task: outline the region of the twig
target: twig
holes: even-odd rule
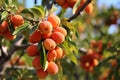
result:
[[[79,10],[79,11],[74,14],[74,15],[69,18],[68,22],[69,22],[74,19],[78,16],[80,15],[80,14],[89,3],[91,3],[92,0],[87,0]]]

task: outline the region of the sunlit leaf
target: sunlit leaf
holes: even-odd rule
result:
[[[32,9],[26,8],[22,10],[21,13],[25,15],[25,14],[29,14],[30,16],[34,18],[34,15],[32,11],[30,10]]]
[[[5,19],[8,15],[9,15],[7,11],[3,11],[5,12],[2,12],[1,16],[1,20]]]
[[[73,7],[73,14],[75,14],[77,9],[80,4],[81,0],[78,0]]]

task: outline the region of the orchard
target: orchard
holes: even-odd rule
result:
[[[106,8],[104,5],[100,10],[97,5],[97,0],[41,0],[41,5],[38,0],[34,0],[34,6],[30,8],[25,7],[25,0],[1,0],[0,3],[0,80],[119,80],[120,78],[120,20],[120,9],[113,6]],[[33,0],[28,0],[31,1]]]

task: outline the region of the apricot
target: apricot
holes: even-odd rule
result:
[[[65,2],[65,0],[55,0],[56,3],[60,5],[63,5]]]
[[[51,34],[51,37],[56,43],[61,44],[65,39],[64,33],[63,35],[61,32],[56,32],[58,31],[54,32]]]
[[[11,17],[11,21],[15,28],[16,27],[17,27],[23,24],[24,22],[24,20],[22,16],[20,15],[15,15]]]
[[[50,33],[52,32],[52,28],[53,28],[51,23],[48,21],[44,21],[40,23],[39,28],[39,29],[43,34]]]
[[[78,0],[67,0],[68,3],[70,7],[73,7],[74,5]]]
[[[90,3],[86,6],[85,11],[87,14],[91,14],[93,11],[93,7],[92,3]]]
[[[47,53],[47,59],[50,63],[50,61],[54,61],[56,59],[57,55],[56,51],[54,49],[50,51]]]
[[[29,42],[34,43],[35,43],[39,42],[42,38],[40,31],[36,30],[31,36],[30,34],[29,41]]]
[[[8,28],[8,24],[7,21],[3,21],[0,25],[0,31],[1,33],[5,32]]]
[[[57,57],[55,58],[59,59],[63,57],[63,49],[60,47],[56,47],[55,50],[57,54]]]
[[[52,33],[51,32],[49,33],[44,33],[42,34],[42,38],[45,39],[50,38],[50,37]]]
[[[11,33],[7,28],[7,32],[6,30],[3,35],[4,35],[4,37],[8,40],[14,40],[15,38],[15,36],[11,34]]]
[[[45,39],[43,43],[44,46],[46,50],[51,50],[55,48],[56,46],[56,44],[54,40],[49,38],[47,39]]]
[[[33,59],[32,64],[35,69],[42,69],[42,67],[40,63],[40,58],[41,57],[37,56]]]
[[[58,67],[56,63],[52,61],[48,63],[48,65],[47,72],[52,75],[55,75],[58,71]]]
[[[54,14],[50,14],[48,17],[48,21],[51,22],[51,23],[53,27],[54,28],[58,27],[60,24],[60,18]]]
[[[62,6],[61,4],[62,8],[67,9],[69,7],[69,3],[67,2],[65,2]]]
[[[65,37],[67,34],[67,32],[65,28],[61,27],[57,27],[54,31],[55,32],[60,32],[64,34]]]
[[[29,46],[26,50],[27,54],[32,57],[35,56],[37,56],[39,53],[39,51],[36,45],[33,45]]]
[[[47,71],[42,70],[44,69],[40,69],[36,71],[36,73],[39,79],[45,79],[46,78],[48,74]]]

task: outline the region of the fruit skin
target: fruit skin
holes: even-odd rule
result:
[[[44,46],[46,50],[51,50],[55,48],[56,46],[56,44],[54,40],[49,38],[47,39],[45,39],[43,43]]]
[[[68,2],[65,2],[62,6],[61,4],[62,8],[67,9],[69,6]]]
[[[50,38],[50,37],[52,33],[52,32],[48,33],[41,34],[43,39],[45,39]]]
[[[53,29],[52,24],[48,21],[44,21],[42,22],[41,22],[39,26],[39,30],[44,34],[51,33],[52,31],[52,27]]]
[[[60,24],[60,18],[54,14],[50,14],[48,17],[48,21],[51,22],[51,23],[53,27],[54,28],[58,27]]]
[[[68,3],[70,7],[73,7],[74,5],[78,0],[67,0]]]
[[[46,78],[48,74],[47,71],[42,70],[44,69],[38,69],[36,72],[37,75],[39,79],[45,79]]]
[[[54,75],[58,72],[58,68],[57,64],[54,64],[56,63],[52,61],[48,63],[48,66],[47,71],[49,74]]]
[[[32,64],[35,69],[42,69],[42,67],[40,63],[40,58],[41,57],[37,56],[33,59]]]
[[[3,21],[0,25],[0,31],[1,33],[5,32],[8,28],[8,22],[7,21]]]
[[[65,36],[60,32],[56,32],[58,31],[54,32],[51,34],[51,38],[57,43],[60,44],[65,40]]]
[[[4,32],[3,36],[8,40],[14,40],[15,38],[15,36],[11,34],[11,33],[8,29]]]
[[[55,50],[57,54],[57,57],[55,58],[59,59],[63,57],[63,49],[59,47],[56,47]]]
[[[57,27],[54,31],[55,32],[60,32],[64,34],[65,37],[67,34],[67,32],[65,28],[61,27]]]
[[[56,51],[54,49],[50,51],[47,53],[47,59],[50,63],[50,61],[54,61],[56,59],[57,55]]]
[[[29,36],[29,42],[34,43],[35,43],[39,42],[42,38],[40,31],[36,30],[33,34]]]
[[[55,0],[56,3],[60,5],[63,5],[65,2],[65,0]]]
[[[86,6],[85,11],[87,14],[91,14],[93,11],[93,7],[92,3],[90,3]]]
[[[32,57],[39,55],[39,51],[36,45],[33,45],[29,46],[26,50],[27,54]]]
[[[11,21],[15,28],[16,27],[17,27],[23,24],[24,22],[24,20],[22,16],[17,14],[18,15],[11,16]]]

